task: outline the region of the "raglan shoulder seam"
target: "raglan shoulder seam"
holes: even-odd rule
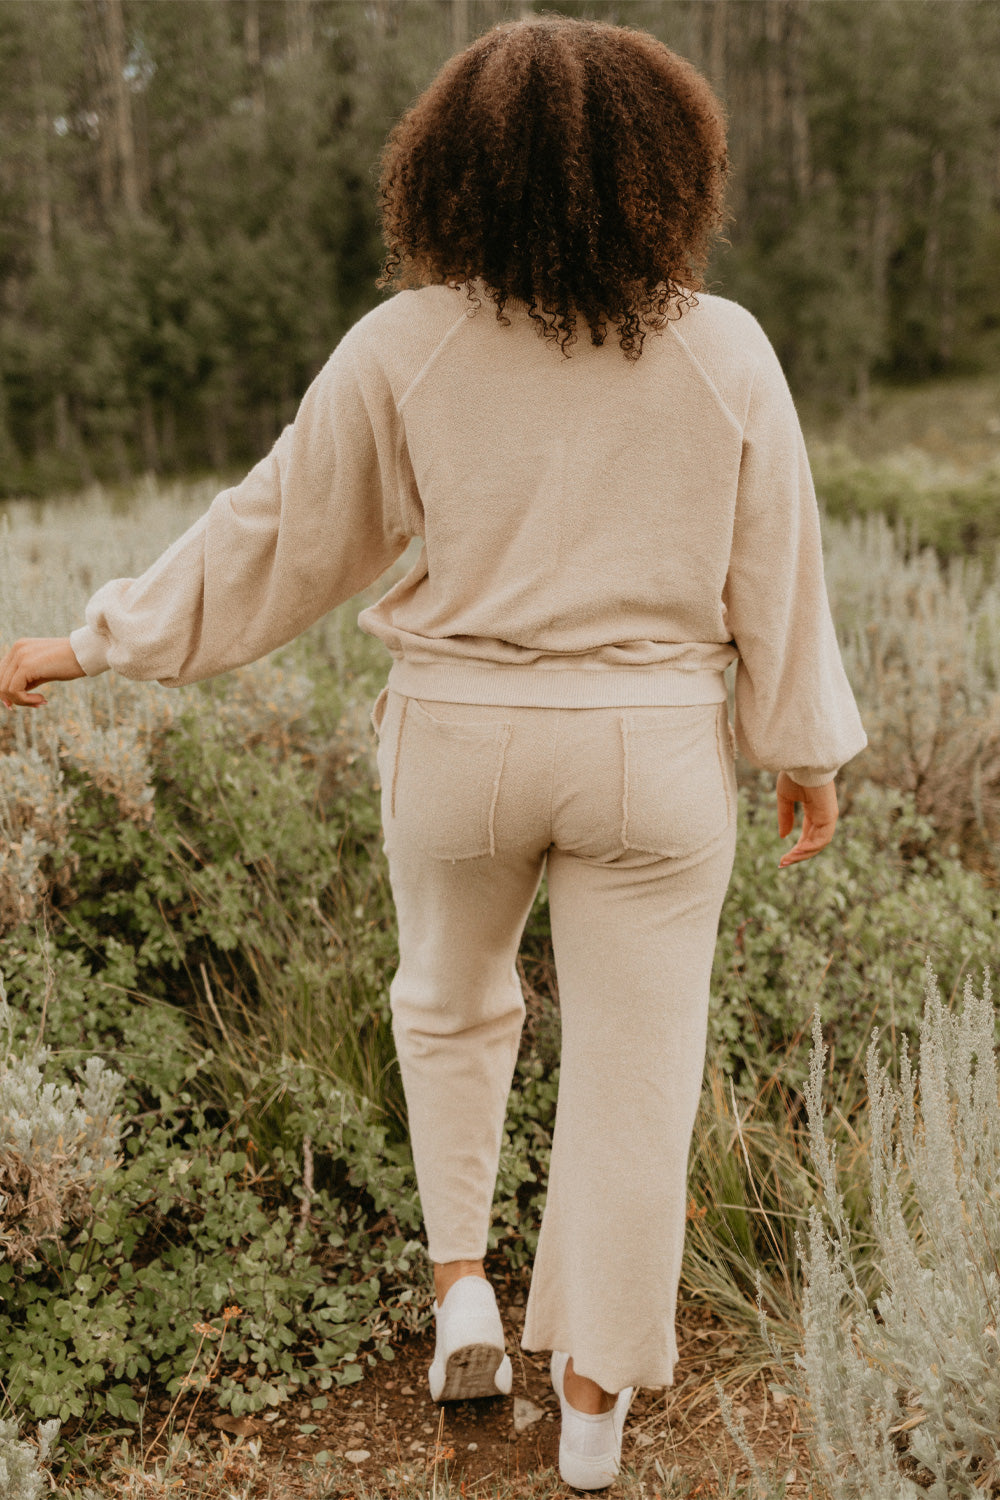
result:
[[[444,349],[451,341],[463,325],[469,321],[469,314],[463,309],[438,341],[417,372],[410,381],[402,395],[397,402],[397,410],[401,415],[407,401],[428,373]]]
[[[736,414],[720,392],[715,381],[695,354],[679,329],[677,319],[668,323],[668,328],[683,350],[689,361],[713,395],[717,403],[735,430],[742,438],[744,431],[744,422]],[[755,359],[750,367],[751,385],[755,384],[760,368],[760,361]]]

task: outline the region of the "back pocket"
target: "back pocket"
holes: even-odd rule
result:
[[[408,697],[402,701],[390,802],[390,821],[393,839],[402,839],[438,859],[456,861],[495,854],[495,814],[506,747],[512,727],[507,723],[477,721],[466,716],[476,712],[474,705],[429,704]]]
[[[718,839],[728,826],[733,812],[733,759],[724,725],[725,704],[712,704],[644,710],[623,715],[624,775],[622,838],[623,849],[671,858],[685,858]]]

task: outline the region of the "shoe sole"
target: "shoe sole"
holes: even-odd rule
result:
[[[598,1491],[611,1487],[620,1475],[621,1461],[608,1458],[598,1458],[590,1459],[572,1452],[565,1454],[560,1449],[559,1462],[559,1474],[563,1482],[574,1489],[584,1491]]]
[[[510,1360],[502,1349],[492,1345],[474,1344],[458,1348],[451,1353],[447,1361],[444,1385],[436,1401],[441,1402],[492,1397],[510,1393],[510,1379],[503,1390],[502,1376],[510,1371]],[[507,1372],[500,1370],[506,1361]],[[496,1380],[501,1371],[501,1381]]]

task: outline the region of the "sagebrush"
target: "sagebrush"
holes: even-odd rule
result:
[[[997,1331],[1000,1306],[1000,1104],[996,1053],[997,1017],[987,974],[978,988],[967,978],[962,1004],[951,1012],[943,1003],[931,969],[927,973],[916,1070],[910,1064],[906,1037],[901,1041],[898,1084],[880,1059],[876,1034],[868,1048],[866,1125],[870,1213],[867,1221],[874,1248],[859,1251],[857,1227],[844,1205],[833,1144],[826,1135],[823,1094],[825,1049],[817,1015],[807,1097],[812,1157],[822,1191],[822,1206],[811,1206],[805,1260],[804,1351],[796,1360],[798,1385],[811,1411],[813,1453],[833,1499],[946,1500],[1000,1493],[1000,1362]],[[858,1272],[859,1255],[879,1269],[878,1286],[871,1291]]]

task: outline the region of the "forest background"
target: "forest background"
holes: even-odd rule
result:
[[[40,494],[145,473],[227,472],[266,451],[339,336],[378,299],[377,157],[387,130],[450,53],[494,22],[534,12],[524,0],[0,0],[0,496]],[[1000,351],[1000,7],[988,0],[592,0],[551,9],[650,29],[709,75],[731,113],[732,219],[711,269],[710,286],[754,310],[776,345],[797,396],[865,406],[872,379],[908,380],[987,368]]]

